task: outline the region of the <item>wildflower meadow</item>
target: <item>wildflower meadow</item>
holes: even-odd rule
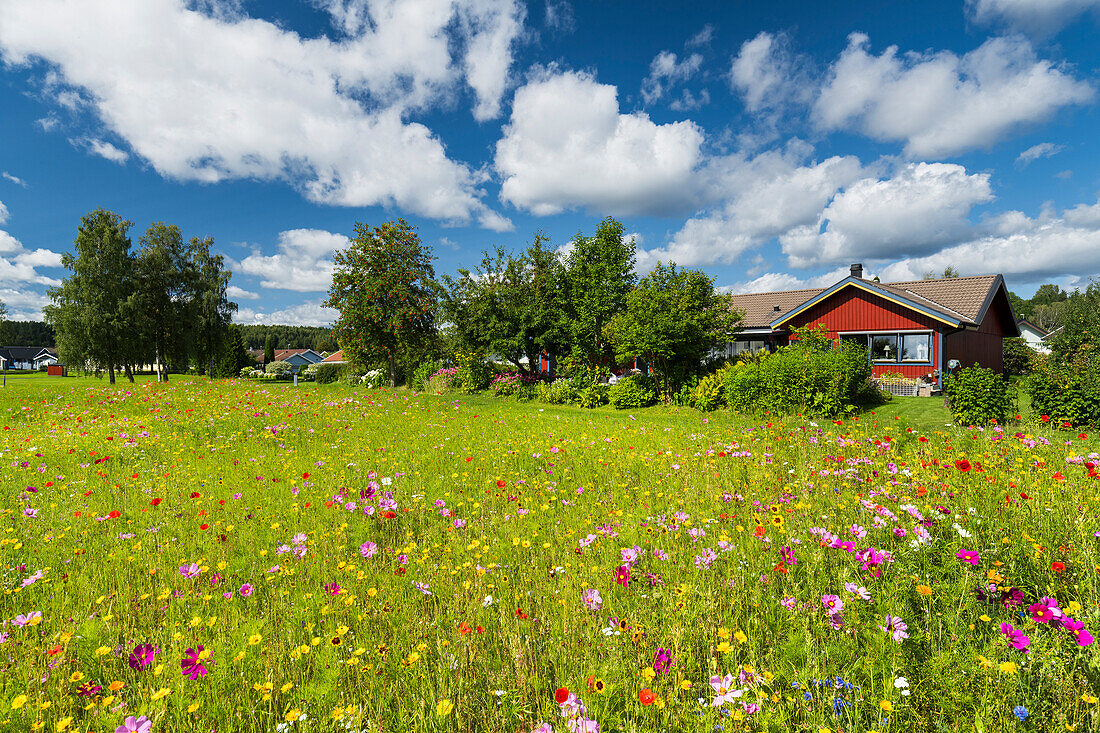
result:
[[[162,731],[569,731],[971,731],[1100,729],[1100,594],[1100,436],[1041,422],[924,430],[868,412],[841,420],[658,407],[630,412],[332,385],[187,380],[110,387],[95,379],[12,381],[0,395],[3,498],[0,508],[0,730],[158,733]]]

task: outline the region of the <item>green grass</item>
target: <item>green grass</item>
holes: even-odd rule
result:
[[[148,716],[154,731],[532,731],[545,724],[566,732],[591,719],[604,731],[791,731],[1096,730],[1099,656],[1068,631],[1019,616],[1027,605],[1049,596],[1093,633],[1100,633],[1098,484],[1086,462],[1100,450],[1100,439],[1024,426],[1019,435],[943,428],[935,404],[897,400],[853,421],[705,413],[683,408],[586,410],[473,396],[245,382],[173,377],[169,385],[31,376],[0,391],[0,463],[5,470],[0,530],[0,730],[115,730],[129,716]],[[975,591],[991,583],[1023,594],[1023,608],[983,602]],[[1009,646],[999,629],[1004,621],[1030,636],[1027,654]],[[127,661],[139,643],[158,648],[153,664],[135,669]],[[583,700],[585,715],[554,700],[561,687]],[[882,631],[890,616],[907,624],[906,639]],[[184,676],[201,644],[206,675]],[[715,704],[714,677],[740,694]],[[957,559],[961,549],[980,553],[976,566]],[[830,619],[829,596],[841,599],[844,611]],[[1019,705],[1030,711],[1023,725],[1011,711]]]

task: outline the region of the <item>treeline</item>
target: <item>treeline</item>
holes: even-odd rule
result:
[[[237,325],[246,349],[264,349],[268,337],[272,337],[274,349],[301,349],[310,348],[317,352],[334,352],[339,348],[332,328],[326,327],[275,325]]]
[[[3,342],[0,346],[25,347],[56,347],[54,330],[49,324],[39,321],[5,321],[3,327]]]
[[[1071,302],[1088,297],[1086,293],[1078,290],[1068,292],[1053,284],[1041,285],[1030,299],[1024,299],[1011,292],[1007,295],[1018,318],[1025,319],[1048,332],[1053,331],[1063,325],[1066,315],[1079,307],[1081,303]]]
[[[108,372],[112,384],[119,370],[132,381],[135,368],[155,363],[159,380],[167,380],[169,371],[184,371],[193,363],[202,374],[235,374],[248,363],[239,331],[229,325],[237,306],[226,298],[230,272],[224,269],[223,258],[211,252],[214,239],[195,237],[185,241],[178,226],[158,222],[151,225],[140,239],[138,249],[133,251],[129,231],[133,223],[108,210],[98,209],[82,217],[72,252],[62,255],[62,265],[71,272],[61,285],[48,290],[52,303],[43,309],[48,324],[54,329],[60,360],[71,367]]]

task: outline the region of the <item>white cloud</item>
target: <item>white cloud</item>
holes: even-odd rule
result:
[[[792,266],[805,267],[826,263],[923,254],[968,236],[970,226],[968,218],[973,207],[990,201],[993,197],[988,174],[969,174],[964,167],[955,164],[922,163],[906,165],[889,179],[862,178],[838,194],[821,213],[816,223],[795,228],[780,237],[782,248]]]
[[[988,24],[1005,25],[1025,33],[1040,35],[1045,35],[1059,29],[1075,17],[1090,10],[1095,11],[1100,9],[1100,0],[968,0],[967,8],[971,17],[979,23]]]
[[[1057,154],[1063,150],[1065,146],[1057,145],[1048,142],[1044,142],[1033,146],[1020,153],[1016,160],[1017,167],[1025,167],[1035,160],[1045,157],[1051,157]]]
[[[806,67],[808,63],[805,59],[794,55],[789,49],[790,41],[785,35],[777,36],[767,32],[761,32],[751,40],[744,43],[731,65],[729,77],[732,88],[743,96],[747,110],[754,112],[767,108],[777,108],[794,101],[805,102],[809,100],[812,89]]]
[[[6,224],[9,218],[9,212],[6,206],[0,200],[0,224]]]
[[[558,32],[566,33],[571,32],[575,29],[575,19],[572,5],[566,0],[546,0],[545,7],[545,18],[546,26],[552,30]]]
[[[234,299],[256,300],[260,297],[257,293],[243,289],[233,285],[229,285],[226,292],[229,298]]]
[[[109,142],[98,139],[91,139],[84,141],[92,153],[112,162],[122,164],[129,158],[129,154]]]
[[[8,310],[6,318],[13,321],[43,320],[42,307],[49,304],[50,300],[44,293],[17,285],[15,288],[8,288],[0,287],[0,300],[4,303]],[[0,263],[4,262],[0,258]]]
[[[297,229],[280,232],[276,255],[263,255],[258,249],[235,265],[234,270],[244,274],[260,277],[262,287],[283,289],[301,292],[327,291],[331,285],[334,266],[332,254],[348,245],[348,238],[343,235],[315,229]]]
[[[641,92],[644,102],[648,105],[658,100],[673,86],[688,80],[699,71],[704,58],[697,52],[680,60],[675,52],[662,51],[651,61],[649,75],[642,81]]]
[[[1031,46],[1023,37],[993,38],[961,57],[950,52],[898,54],[897,46],[888,47],[879,57],[868,53],[869,38],[856,32],[849,37],[849,45],[833,65],[814,107],[814,117],[823,130],[856,129],[877,140],[903,141],[908,156],[938,158],[977,148],[988,148],[1018,127],[1043,121],[1061,107],[1089,102],[1095,91],[1089,83],[1076,80],[1067,69],[1037,58]]]
[[[685,45],[690,48],[693,47],[701,47],[709,45],[714,37],[715,27],[708,23],[688,40]]]
[[[306,326],[330,326],[339,316],[339,310],[323,307],[319,300],[271,310],[263,309],[240,308],[234,317],[235,322],[241,324],[297,325]]]
[[[1017,212],[1008,212],[993,223],[990,232],[924,257],[900,260],[885,267],[882,273],[884,281],[918,279],[927,271],[939,271],[948,266],[955,267],[962,275],[996,273],[1029,282],[1072,274],[1100,272],[1100,202],[1093,205],[1080,205],[1059,214],[1051,210],[1044,211],[1034,219]]]
[[[511,118],[496,146],[495,167],[502,177],[501,199],[539,215],[552,215],[573,207],[615,215],[647,214],[658,215],[694,208],[698,194],[694,168],[702,161],[703,132],[691,121],[657,125],[645,113],[621,114],[619,109],[616,86],[601,84],[584,72],[561,72],[551,69],[538,74],[515,93]]]
[[[828,287],[847,277],[850,273],[849,268],[839,268],[823,274],[804,278],[800,278],[792,274],[768,272],[748,281],[740,282],[718,288],[724,292],[736,294],[775,292],[790,290],[796,290]]]
[[[736,155],[714,160],[700,177],[709,180],[711,198],[725,201],[713,211],[687,220],[666,246],[638,253],[639,266],[648,269],[657,261],[673,261],[685,266],[694,266],[733,262],[743,253],[793,228],[817,221],[822,210],[838,190],[864,174],[864,169],[854,156],[832,157],[820,162],[805,162],[812,151],[807,144],[795,142],[782,151],[770,151],[750,159]]]
[[[20,186],[24,188],[28,188],[28,184],[22,179],[17,177],[6,171],[4,171],[0,176],[4,179],[10,182]]]
[[[481,174],[449,158],[442,143],[426,126],[405,120],[411,114],[442,104],[452,105],[464,82],[475,98],[473,113],[479,121],[497,115],[512,61],[511,48],[522,27],[523,9],[512,0],[426,0],[414,4],[380,0],[339,3],[346,8],[361,8],[366,21],[357,35],[335,41],[325,37],[305,38],[268,22],[232,13],[205,14],[188,9],[181,0],[3,0],[0,4],[0,51],[8,64],[26,64],[45,59],[56,103],[94,111],[104,127],[167,178],[211,182],[234,178],[287,180],[315,202],[348,206],[388,205],[433,218],[457,222],[480,218],[499,226],[501,216],[488,211],[480,199]]]
[[[37,272],[38,267],[61,267],[61,255],[48,249],[27,250],[21,242],[6,231],[0,230],[0,285],[12,284],[19,287],[31,284],[50,286],[60,285],[62,281]]]

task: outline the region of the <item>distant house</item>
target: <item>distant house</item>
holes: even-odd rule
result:
[[[4,369],[21,370],[36,370],[42,367],[58,363],[58,355],[55,349],[48,347],[1,347],[0,352],[0,363]]]
[[[1050,349],[1045,340],[1051,333],[1025,319],[1019,319],[1017,323],[1021,336],[1027,345],[1039,352],[1045,354],[1050,353]]]
[[[264,349],[249,349],[247,352],[255,361],[258,365],[262,367],[265,361],[265,353]]]
[[[290,349],[286,350],[276,350],[274,354],[274,360],[287,362],[291,365],[294,372],[298,372],[305,367],[322,361],[321,355],[311,349]]]
[[[829,338],[838,344],[853,341],[867,347],[876,377],[888,372],[916,378],[931,375],[936,384],[951,360],[963,367],[978,364],[998,372],[1002,371],[1002,338],[1021,335],[1002,276],[996,275],[887,283],[880,283],[864,279],[862,265],[854,264],[850,275],[829,288],[735,295],[733,307],[744,312],[743,329],[725,348],[725,355],[731,358],[747,350],[774,349],[790,342],[795,328],[823,326]]]
[[[342,353],[342,349],[335,352],[325,357],[320,363],[333,364],[346,364],[347,362]]]

